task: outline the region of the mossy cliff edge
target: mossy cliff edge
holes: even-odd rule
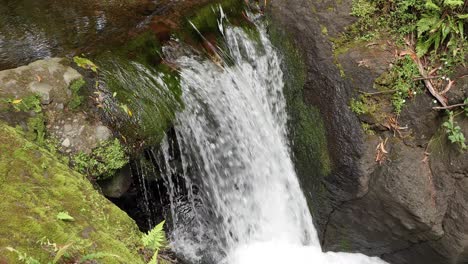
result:
[[[107,263],[143,263],[142,259],[137,252],[140,245],[140,232],[132,219],[96,191],[88,180],[82,175],[70,170],[68,166],[61,163],[55,156],[27,140],[13,128],[0,122],[0,190],[2,197],[0,204],[0,262],[5,263],[16,263],[17,259],[16,253],[10,252],[5,248],[10,247],[38,260],[46,262],[52,260],[57,253],[49,244],[54,244],[59,247],[69,245],[67,252],[70,256],[76,258],[93,253],[106,253],[118,256],[101,259]],[[58,216],[62,211],[72,217],[73,221],[65,221]]]

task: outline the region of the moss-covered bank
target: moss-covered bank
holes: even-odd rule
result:
[[[0,190],[2,197],[0,204],[0,262],[13,263],[17,262],[17,254],[7,251],[6,247],[13,248],[43,262],[51,261],[57,252],[51,244],[55,244],[59,247],[66,245],[71,245],[65,252],[73,259],[78,259],[87,254],[100,252],[113,254],[119,257],[108,257],[100,260],[104,263],[144,263],[137,252],[140,245],[140,233],[134,222],[122,211],[108,201],[96,191],[88,180],[82,175],[72,171],[49,152],[28,141],[14,129],[0,122]],[[73,221],[61,221],[57,215],[62,212],[66,212],[69,216],[73,217]]]

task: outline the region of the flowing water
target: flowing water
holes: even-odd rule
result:
[[[274,263],[386,263],[377,258],[370,258],[361,254],[337,253],[322,253],[315,228],[291,160],[287,137],[285,100],[283,94],[283,78],[280,59],[268,39],[264,29],[260,28],[259,40],[252,40],[240,28],[220,27],[223,31],[228,54],[231,58],[225,66],[194,56],[182,56],[177,61],[180,66],[185,109],[177,117],[176,134],[182,158],[183,175],[189,195],[188,201],[181,201],[173,190],[171,199],[174,229],[171,240],[176,251],[194,263],[221,263],[225,264]],[[173,183],[170,179],[171,167],[166,161],[166,180],[171,190]],[[166,143],[161,152],[168,154]]]

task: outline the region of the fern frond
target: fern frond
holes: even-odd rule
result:
[[[416,26],[417,28],[418,37],[419,37],[424,33],[433,29],[440,21],[438,16],[432,15],[425,15],[418,21]]]
[[[157,251],[167,246],[167,242],[164,230],[163,228],[165,221],[163,221],[160,223],[151,230],[146,234],[143,235],[142,240],[144,246],[150,249]]]

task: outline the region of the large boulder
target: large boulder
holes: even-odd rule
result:
[[[291,123],[293,149],[297,171],[313,215],[324,250],[359,252],[380,256],[392,263],[466,263],[468,259],[466,220],[467,215],[465,178],[468,174],[468,154],[459,150],[456,145],[449,143],[441,126],[443,116],[432,110],[432,98],[427,94],[420,95],[409,101],[399,117],[400,126],[409,128],[401,132],[387,130],[382,124],[388,116],[357,116],[350,110],[349,103],[352,96],[362,92],[376,92],[373,88],[376,78],[386,71],[395,54],[395,47],[384,41],[378,41],[369,45],[362,43],[339,50],[333,49],[332,38],[336,38],[346,27],[354,22],[354,18],[349,15],[352,1],[337,1],[278,0],[269,2],[268,12],[272,24],[270,33],[280,32],[283,38],[275,42],[284,55],[284,61],[288,69],[304,63],[304,80],[298,93],[305,107],[318,110],[306,112],[310,120],[317,120],[312,129],[304,130],[301,122]],[[307,150],[311,146],[325,147],[330,161],[324,162],[324,151],[301,151],[301,147],[294,146],[301,137],[322,137],[317,131],[322,123],[326,140],[324,144],[313,144],[301,146]],[[375,125],[376,135],[365,135],[360,121]],[[387,153],[384,160],[375,161],[382,142]],[[464,133],[468,133],[467,120],[460,118],[458,122]],[[389,106],[382,100],[377,106],[385,114]],[[461,78],[456,88],[466,92],[466,83]],[[289,108],[293,120],[298,115],[295,108]],[[298,56],[291,56],[291,46],[295,47]],[[298,78],[286,80],[288,84]],[[285,45],[289,38],[292,44]],[[329,166],[329,170],[320,169]],[[316,163],[320,166],[309,166]],[[309,131],[307,135],[300,134]]]

